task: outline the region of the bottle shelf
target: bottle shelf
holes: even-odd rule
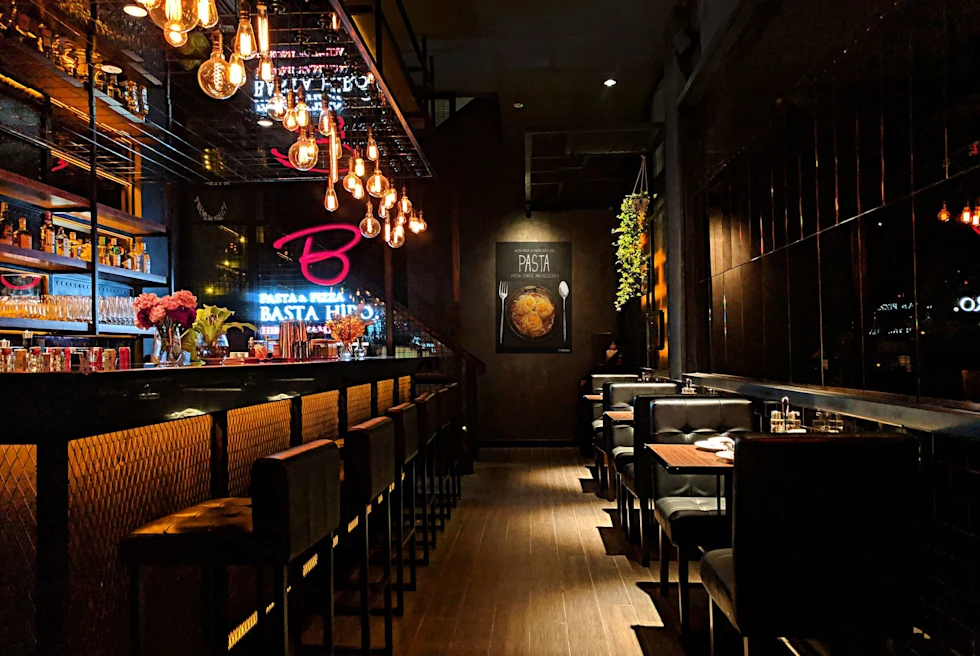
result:
[[[101,335],[123,335],[146,336],[152,336],[156,333],[155,329],[141,329],[134,326],[130,326],[113,324],[99,324],[97,332]],[[91,328],[91,324],[87,325]]]
[[[9,330],[58,333],[74,333],[86,335],[96,335],[95,326],[90,322],[59,321],[19,318],[0,317],[0,330]],[[99,324],[97,332],[101,335],[152,337],[155,333],[154,329],[145,330],[132,326],[113,324]]]
[[[89,263],[82,260],[36,250],[17,247],[4,244],[0,244],[0,263],[16,265],[29,267],[49,272],[84,272],[89,270]]]
[[[66,215],[87,223],[90,221],[90,212],[89,201],[82,197],[8,171],[0,170],[0,194],[50,211],[56,214]],[[98,204],[97,208],[99,226],[135,236],[162,235],[166,233],[166,225],[142,219],[121,210]]]
[[[100,276],[106,276],[119,279],[126,281],[136,281],[163,286],[168,283],[167,277],[163,276],[110,266],[99,264],[98,271]]]

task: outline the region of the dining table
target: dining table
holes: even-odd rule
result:
[[[725,510],[723,514],[727,515],[732,506],[734,462],[717,456],[716,452],[704,450],[692,444],[673,444],[649,443],[645,445],[652,453],[654,458],[671,474],[684,475],[715,475],[718,482],[716,492],[719,510],[721,506],[721,494],[724,489]]]
[[[602,394],[584,394],[583,397],[585,401],[595,403],[601,403],[603,399]]]
[[[613,424],[630,424],[633,422],[634,414],[633,409],[628,410],[610,410],[603,413],[604,418],[607,418]]]

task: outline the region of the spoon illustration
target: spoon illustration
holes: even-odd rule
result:
[[[567,343],[567,329],[565,307],[565,301],[569,294],[569,289],[568,285],[565,281],[561,281],[559,285],[559,294],[562,300],[563,308],[562,314],[563,324],[563,342]]]

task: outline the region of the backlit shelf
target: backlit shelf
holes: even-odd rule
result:
[[[112,278],[116,278],[129,281],[136,281],[152,285],[165,285],[169,282],[166,277],[122,268],[103,265],[99,264],[98,271],[101,278],[104,275]]]
[[[89,263],[78,259],[31,249],[27,249],[0,243],[0,263],[23,266],[50,272],[77,272],[89,270]]]

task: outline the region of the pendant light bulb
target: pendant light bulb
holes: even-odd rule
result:
[[[260,55],[260,60],[257,72],[257,77],[263,81],[263,82],[270,83],[274,81],[275,77],[273,64],[271,56],[267,54]]]
[[[366,174],[366,169],[364,160],[361,156],[359,149],[355,149],[354,154],[354,169],[355,175],[360,178],[364,178]]]
[[[292,132],[300,128],[295,111],[295,98],[293,90],[289,89],[287,92],[286,101],[286,106],[287,108],[283,120],[282,118],[283,127]]]
[[[357,200],[362,200],[365,196],[365,190],[362,182],[357,178],[357,183],[352,192],[352,196]]]
[[[389,188],[389,182],[383,175],[377,164],[375,164],[374,172],[367,181],[367,191],[373,198],[383,198],[386,194]],[[383,200],[381,204],[383,206]]]
[[[968,224],[972,222],[972,215],[971,208],[968,202],[964,207],[962,211],[960,216],[961,220],[964,224]]]
[[[266,112],[270,118],[280,121],[284,118],[287,109],[286,100],[281,91],[281,82],[279,78],[275,76],[274,83],[274,91],[269,101],[266,106]]]
[[[324,200],[324,206],[327,211],[334,212],[339,208],[339,200],[335,190],[333,184],[328,184]]]
[[[236,86],[236,89],[241,87],[247,82],[247,73],[244,62],[242,58],[237,51],[231,53],[229,64],[229,79],[230,83]]]
[[[300,86],[297,92],[295,110],[298,126],[304,127],[310,124],[310,116],[309,109],[305,101],[305,93],[304,88]]]
[[[390,243],[392,236],[392,227],[390,221],[390,219],[386,218],[384,224],[384,233],[383,238],[386,243]]]
[[[200,26],[206,29],[210,29],[214,27],[218,24],[219,18],[218,12],[216,6],[215,0],[197,0],[197,5],[198,19]]]
[[[975,227],[980,227],[980,198],[974,206],[972,216],[972,225]]]
[[[199,67],[197,77],[199,85],[203,92],[210,97],[219,100],[224,100],[229,98],[237,91],[238,87],[230,82],[230,64],[224,59],[222,45],[222,37],[219,31],[215,31],[212,37],[213,41],[211,57]]]
[[[377,143],[374,137],[373,128],[369,127],[368,130],[368,134],[366,152],[368,159],[376,162],[379,158],[379,151]]]
[[[242,4],[239,14],[239,25],[234,39],[233,46],[234,51],[240,55],[245,60],[250,60],[256,57],[258,53],[255,34],[251,24],[249,11],[247,5]]]
[[[383,219],[389,218],[389,213],[388,209],[383,202],[380,202],[378,210],[378,216]]]
[[[371,201],[367,202],[367,207],[365,216],[359,224],[359,228],[364,238],[373,238],[378,236],[381,231],[381,225],[373,215],[372,206]]]
[[[147,7],[149,16],[152,22],[167,33],[173,32],[184,33],[193,29],[199,24],[198,5],[197,0],[158,0],[153,7]],[[167,36],[168,43],[172,43],[178,38]]]
[[[402,191],[401,197],[399,201],[399,207],[402,213],[407,215],[411,212],[412,208],[412,203],[407,194],[407,188],[403,186]]]
[[[420,233],[425,232],[427,228],[427,224],[424,219],[424,212],[420,210],[418,216],[418,227],[417,234]]]
[[[318,122],[317,131],[324,136],[331,136],[334,122],[332,109],[330,110],[325,108],[321,113]]]
[[[411,230],[414,234],[418,234],[419,230],[419,225],[417,217],[414,212],[413,212],[409,219],[408,226],[409,230]]]
[[[392,209],[397,203],[398,199],[398,195],[397,188],[393,185],[391,185],[384,199],[384,203],[387,209]]]
[[[951,216],[946,204],[946,202],[943,202],[942,208],[936,217],[942,222],[947,222],[950,220]]]
[[[160,4],[160,0],[136,0],[137,3],[143,7],[148,11],[156,7]]]
[[[405,243],[405,233],[404,226],[396,225],[393,229],[391,239],[388,244],[391,248],[396,249],[401,248]]]
[[[188,39],[187,33],[176,31],[164,31],[164,37],[168,44],[176,48],[181,47],[187,43]]]
[[[301,130],[299,138],[289,149],[288,156],[291,165],[298,170],[307,171],[313,168],[317,162],[318,158],[318,147],[315,141],[312,137],[308,136],[305,130]]]
[[[353,193],[357,185],[361,182],[354,173],[353,157],[350,157],[348,163],[348,172],[344,179],[344,187],[348,192]]]
[[[257,12],[256,21],[257,32],[256,37],[258,50],[260,55],[268,55],[270,51],[270,40],[269,19],[266,6],[263,2],[256,5]]]
[[[406,218],[405,214],[399,211],[395,219],[395,225],[398,226],[404,225],[406,222]]]

